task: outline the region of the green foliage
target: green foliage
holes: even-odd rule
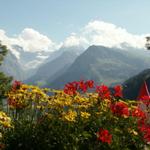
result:
[[[149,138],[150,132],[145,133],[140,131],[140,127],[138,121],[145,119],[145,113],[138,107],[141,102],[131,101],[126,102],[117,97],[117,98],[113,95],[121,96],[120,90],[117,85],[116,91],[111,95],[108,87],[103,85],[98,87],[99,91],[90,93],[81,91],[86,87],[80,84],[81,92],[75,91],[74,95],[70,90],[75,90],[70,88],[63,90],[40,89],[39,87],[23,84],[15,80],[15,84],[13,84],[12,89],[8,94],[8,111],[9,115],[12,119],[12,128],[3,132],[2,142],[5,146],[5,150],[75,150],[96,150],[100,149],[105,150],[133,150],[131,149],[142,150],[147,143]],[[89,87],[92,87],[92,82],[89,82]],[[104,134],[100,134],[101,130],[105,131]],[[50,91],[51,95],[48,95]]]
[[[6,94],[10,87],[10,85],[12,78],[10,77],[6,77],[4,73],[2,72],[0,72],[0,103],[2,103],[2,99],[5,98],[5,94]],[[0,65],[1,65],[4,59],[4,58],[6,55],[8,51],[7,47],[6,46],[1,44],[1,41],[0,44]]]
[[[7,54],[7,50],[8,51],[6,46],[1,44],[1,41],[0,43],[0,65],[1,65],[5,55]]]

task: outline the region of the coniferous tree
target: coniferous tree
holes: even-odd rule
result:
[[[0,72],[0,104],[2,104],[2,99],[6,98],[5,97],[6,92],[9,90],[12,79],[12,77],[8,77],[2,72]],[[4,59],[4,58],[6,55],[8,51],[8,50],[6,46],[1,44],[1,40],[0,42],[0,65],[2,65],[2,63]]]

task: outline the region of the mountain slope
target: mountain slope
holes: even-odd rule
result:
[[[150,63],[149,62],[150,56],[149,56],[141,51],[134,53],[134,50],[131,51],[127,50],[122,50],[114,48],[108,48],[100,46],[90,46],[84,53],[80,55],[64,74],[60,76],[57,78],[52,82],[47,81],[47,86],[54,88],[62,88],[64,84],[71,81],[83,79],[85,80],[90,79],[94,80],[98,83],[103,83],[109,85],[109,86],[113,84],[120,83],[132,76],[138,73],[144,69],[150,67]]]
[[[23,80],[25,75],[25,73],[23,69],[22,69],[20,64],[17,59],[11,52],[10,50],[4,59],[4,61],[2,65],[1,67],[0,65],[0,71],[1,71],[8,75],[8,76],[12,76],[14,79],[19,80]]]
[[[47,80],[50,81],[54,79],[58,76],[62,74],[64,71],[68,69],[68,68],[74,61],[77,57],[81,51],[80,52],[76,49],[69,49],[71,50],[61,51],[60,50],[61,55],[59,56],[57,53],[57,57],[54,59],[55,58],[49,59],[50,61],[40,66],[40,67],[37,71],[35,75],[34,75],[30,78],[25,82],[35,84],[39,83],[43,85],[45,84]]]
[[[23,49],[24,48],[18,45],[12,45],[12,52],[14,48],[19,54],[19,58],[18,60],[22,66],[23,66],[25,70],[33,70],[39,66],[39,65],[43,63],[46,58],[48,58],[48,56],[49,56],[51,52],[47,51],[49,52],[43,51],[45,50],[41,51],[27,51]]]
[[[150,69],[147,69],[134,76],[130,78],[123,83],[123,89],[124,97],[127,99],[136,99],[138,95],[139,91],[141,87],[144,82],[145,81],[146,81],[149,91],[150,89]]]

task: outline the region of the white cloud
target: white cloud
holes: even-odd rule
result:
[[[16,41],[12,38],[10,38],[7,36],[6,35],[5,31],[0,29],[0,40],[3,44],[8,45],[6,46],[10,49],[12,49],[11,47],[11,43],[16,43],[13,41]],[[12,53],[18,58],[19,58],[20,54],[19,52],[14,49],[13,48]]]
[[[41,56],[43,55],[38,55],[37,58],[42,59],[44,60],[48,58],[50,56],[43,56],[45,55]]]
[[[27,29],[24,29],[18,37],[18,41],[20,42],[21,46],[23,46],[25,50],[34,52],[39,51],[53,51],[55,48],[55,43],[46,36],[41,34],[37,31],[34,31],[36,30],[29,28],[25,28]]]
[[[82,45],[83,46],[89,43],[87,42],[89,41],[85,40],[87,39],[81,36],[78,36],[74,33],[72,33],[71,36],[67,37],[64,42],[63,45],[63,46],[67,47],[78,46]]]
[[[144,48],[145,42],[145,35],[138,35],[132,34],[126,31],[126,29],[122,28],[110,23],[95,20],[90,22],[83,28],[81,30],[78,34],[74,34],[69,37],[64,41],[64,45],[69,47],[71,45],[83,45],[81,46],[86,45],[86,47],[90,46],[91,45],[101,45],[109,47],[121,47],[122,43],[126,43],[130,46],[136,48]]]
[[[0,30],[0,40],[10,48],[15,55],[19,58],[20,53],[16,50],[11,48],[11,45],[15,45],[16,44],[22,47],[25,51],[32,52],[37,52],[37,53],[45,51],[47,52],[51,52],[57,50],[61,47],[64,46],[64,47],[81,46],[85,48],[86,48],[91,45],[101,45],[109,47],[120,47],[124,44],[121,43],[126,43],[130,46],[136,48],[143,48],[145,44],[145,35],[140,35],[132,34],[126,31],[126,29],[117,26],[113,24],[101,21],[96,20],[90,22],[86,25],[77,33],[71,33],[71,35],[64,40],[59,43],[54,42],[48,37],[31,28],[25,28],[20,34],[11,37],[7,36],[4,30]]]
[[[20,34],[14,37],[8,37],[5,32],[4,30],[0,30],[0,40],[1,40],[3,44],[7,45],[8,48],[11,49],[11,50],[16,56],[17,57],[19,58],[19,54],[16,50],[11,47],[11,46],[16,44],[22,47],[26,51],[32,52],[49,51],[54,51],[57,47],[57,46],[54,42],[53,43],[51,39],[35,30],[30,28],[25,28]]]

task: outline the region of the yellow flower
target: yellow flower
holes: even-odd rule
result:
[[[136,136],[138,135],[138,132],[133,129],[129,128],[128,127],[128,131],[132,134]]]
[[[91,116],[91,114],[86,112],[81,112],[81,117],[87,119]]]
[[[133,130],[132,132],[134,135],[138,135],[138,132],[137,132]]]
[[[3,122],[2,125],[6,128],[10,128],[11,126],[10,122]]]
[[[53,115],[49,113],[45,113],[45,115],[48,119],[52,119],[53,117]]]
[[[3,137],[1,131],[0,133],[0,139]]]
[[[0,125],[1,125],[6,128],[12,127],[11,126],[11,118],[7,116],[4,112],[0,111]]]
[[[41,105],[37,105],[36,108],[40,110],[43,110],[44,108],[45,107]]]
[[[70,110],[66,113],[63,113],[63,118],[68,121],[71,122],[75,122],[77,120],[75,120],[77,116],[77,112],[75,111]]]
[[[103,114],[103,112],[95,112],[96,115],[99,116]]]
[[[47,103],[48,101],[49,96],[44,92],[46,90],[40,89],[40,88],[36,86],[32,86],[24,84],[22,84],[20,88],[20,89],[13,91],[15,90],[10,91],[7,96],[8,96],[9,102],[9,107],[15,109],[20,108],[18,109],[23,109],[27,108],[32,105],[33,105],[33,103],[36,105],[40,105],[40,103]]]
[[[115,132],[119,133],[123,133],[121,132],[123,131],[117,128],[113,129],[115,130]]]

